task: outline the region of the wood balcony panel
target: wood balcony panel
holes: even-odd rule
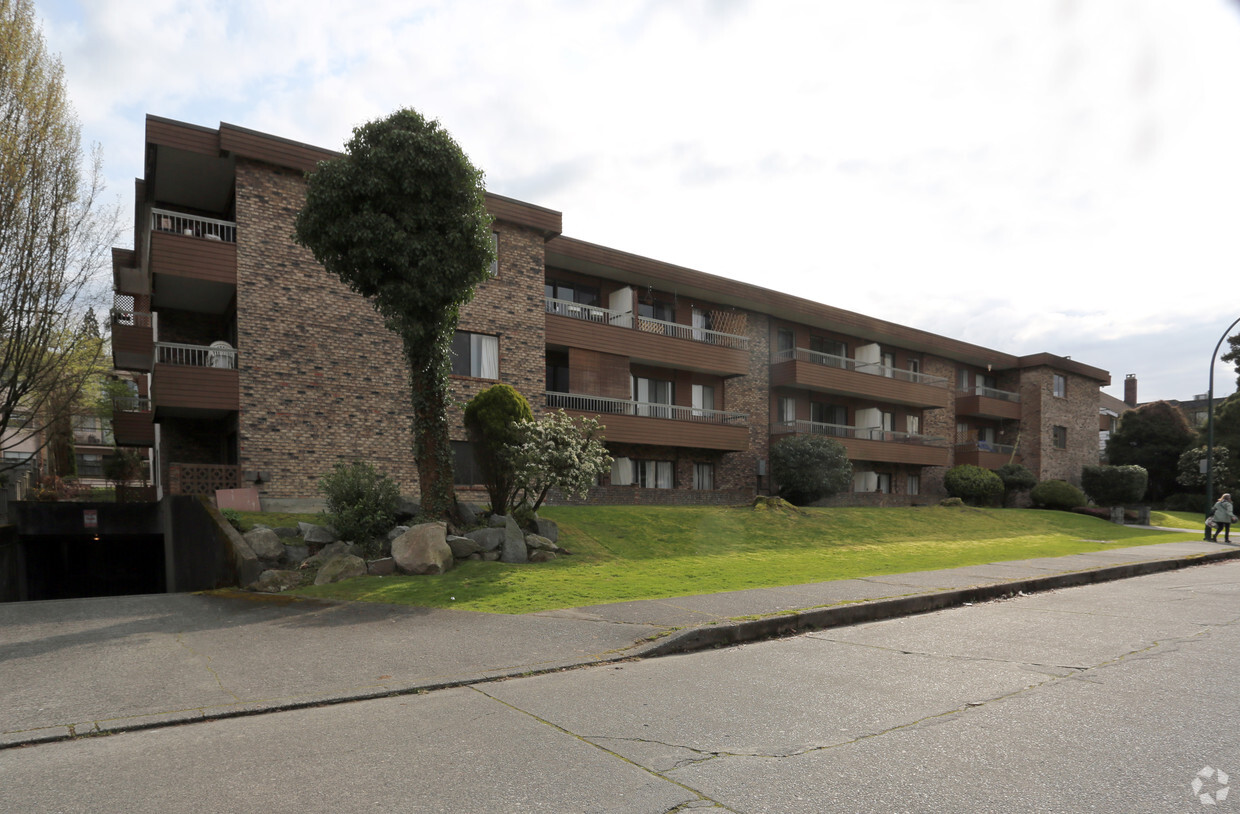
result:
[[[165,275],[235,286],[237,281],[237,252],[235,243],[213,240],[158,231],[150,231],[150,269],[152,274]]]
[[[153,357],[153,332],[150,326],[131,326],[112,324],[112,342],[113,364],[118,370],[141,371],[150,371]]]
[[[1000,419],[1020,420],[1021,416],[1021,403],[1017,402],[975,394],[956,397],[955,405],[956,415]]]
[[[897,441],[888,441],[865,439],[843,436],[831,437],[840,443],[845,447],[849,460],[927,466],[947,466],[949,456],[947,447]],[[789,436],[785,433],[771,435],[771,444],[777,443],[781,439]]]
[[[659,366],[726,376],[745,375],[749,373],[749,351],[623,327],[610,325],[553,314],[546,314],[546,341],[548,345],[558,345],[627,356],[633,361]]]
[[[144,447],[152,447],[155,442],[153,415],[152,411],[130,412],[122,412],[118,411],[113,413],[112,420],[113,435],[117,446]]]
[[[749,449],[749,431],[748,426],[678,420],[617,414],[599,414],[585,411],[565,410],[568,415],[595,418],[606,428],[600,432],[606,442],[643,444],[659,446],[743,451]]]
[[[950,394],[945,387],[908,381],[798,360],[790,360],[771,364],[771,386],[797,387],[830,394],[871,399],[881,402],[930,409],[947,407],[950,402]]]
[[[157,364],[153,373],[152,400],[157,418],[167,415],[214,417],[227,412],[239,410],[239,377],[238,370],[179,365]]]
[[[1021,457],[1018,453],[1015,458],[1008,452],[983,451],[975,448],[971,449],[956,448],[954,465],[972,465],[991,470],[995,470],[1010,462],[1021,463]]]

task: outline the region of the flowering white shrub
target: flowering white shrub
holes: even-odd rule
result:
[[[612,459],[602,442],[599,432],[605,428],[595,419],[569,417],[562,409],[531,421],[520,421],[515,426],[517,441],[508,451],[519,498],[514,495],[514,501],[531,505],[532,511],[537,511],[552,488],[559,488],[565,495],[583,498],[601,475],[609,471]]]

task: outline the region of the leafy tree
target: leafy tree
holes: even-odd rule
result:
[[[1185,451],[1180,457],[1178,466],[1177,483],[1190,489],[1199,490],[1204,494],[1206,483],[1206,476],[1202,469],[1202,464],[1207,458],[1207,447],[1203,445]],[[1230,467],[1231,453],[1229,448],[1216,443],[1213,448],[1213,461],[1211,465],[1211,474],[1214,485],[1214,494],[1220,494],[1226,491],[1231,480],[1231,471]]]
[[[1240,471],[1240,393],[1236,393],[1215,404],[1213,416],[1213,439],[1216,456],[1212,466],[1217,467],[1224,461],[1232,472]],[[1197,446],[1205,446],[1208,441],[1208,427],[1204,425],[1198,430],[1196,441]],[[1223,456],[1218,453],[1220,446],[1229,449],[1229,455]],[[1204,494],[1204,478],[1201,487]]]
[[[950,468],[944,476],[944,485],[949,495],[960,498],[971,505],[989,506],[1004,494],[1004,482],[996,472],[967,463]]]
[[[295,237],[326,269],[373,303],[389,328],[400,336],[409,369],[414,428],[413,452],[419,473],[422,508],[432,516],[448,516],[454,508],[452,461],[446,417],[451,341],[461,305],[471,300],[475,287],[486,278],[494,256],[489,216],[485,208],[483,176],[439,122],[426,120],[414,110],[406,109],[356,128],[341,157],[322,162],[308,177],[306,203],[295,221]]]
[[[1111,434],[1106,447],[1107,460],[1114,465],[1135,465],[1143,467],[1148,472],[1149,482],[1146,498],[1153,502],[1161,502],[1174,491],[1180,455],[1193,444],[1195,435],[1179,408],[1160,400],[1123,413],[1117,430]]]
[[[325,496],[326,508],[335,529],[342,538],[361,545],[368,555],[378,555],[380,538],[395,525],[400,495],[396,484],[365,462],[356,461],[349,464],[337,463],[330,472],[320,479],[319,487]]]
[[[779,495],[795,505],[806,505],[846,490],[852,478],[852,466],[843,445],[836,440],[816,435],[797,435],[784,438],[772,446],[770,452],[772,478],[779,486]]]
[[[529,505],[535,513],[553,487],[568,495],[584,498],[599,477],[608,471],[612,461],[599,434],[603,428],[596,419],[570,417],[562,410],[556,410],[537,420],[521,421],[517,427],[518,442],[510,450],[510,459],[517,488],[512,500]]]
[[[473,444],[474,456],[481,470],[493,510],[502,513],[506,511],[517,488],[509,449],[519,441],[519,422],[532,421],[533,413],[525,397],[509,385],[499,383],[477,394],[464,408],[464,422]]]
[[[96,318],[82,307],[104,290],[96,283],[99,272],[107,268],[110,248],[117,234],[117,209],[98,205],[103,188],[98,149],[85,161],[80,145],[80,128],[67,97],[61,61],[47,52],[30,0],[0,0],[0,449],[9,448],[35,435],[59,444],[54,457],[61,462],[58,474],[72,469],[71,413],[81,409],[81,394],[87,380],[96,372],[104,350]]]
[[[1011,462],[1001,466],[996,472],[1003,484],[1003,501],[1005,506],[1009,505],[1013,496],[1018,492],[1032,490],[1037,484],[1037,478],[1028,468],[1020,464]]]
[[[1118,466],[1108,465],[1106,466],[1085,466],[1082,471],[1082,488],[1086,495],[1100,506],[1119,506],[1139,502],[1146,493],[1148,481],[1148,475],[1145,469],[1139,466],[1131,465]]]

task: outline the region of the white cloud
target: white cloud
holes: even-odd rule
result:
[[[564,211],[567,234],[1017,353],[1056,352],[1152,383],[1142,395],[1177,398],[1203,391],[1207,354],[1238,310],[1217,293],[1233,275],[1240,202],[1239,12],[1225,0],[1032,0],[1022,3],[669,2],[588,4],[558,0],[503,3],[372,0],[363,6],[318,0],[222,0],[163,5],[117,0],[39,2],[50,47],[61,52],[87,138],[103,142],[115,192],[131,195],[131,178],[142,174],[142,117],[147,112],[211,126],[223,121],[337,149],[357,124],[407,105],[440,119],[487,174],[490,189]]]

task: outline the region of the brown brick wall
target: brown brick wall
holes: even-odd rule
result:
[[[1087,465],[1097,465],[1099,461],[1099,384],[1093,380],[1044,366],[1022,370],[1020,386],[1023,415],[1021,425],[1021,448],[1026,466],[1041,480],[1060,479],[1080,486],[1082,468]],[[1067,428],[1067,449],[1056,449],[1053,445],[1053,429],[1056,425]],[[1053,395],[1053,381],[1055,373],[1066,376],[1066,393],[1063,398]]]
[[[240,460],[243,469],[269,471],[272,478],[260,486],[260,495],[272,498],[317,497],[317,480],[336,463],[362,459],[393,478],[405,495],[417,495],[418,484],[413,454],[407,368],[398,339],[386,329],[372,306],[316,263],[311,253],[290,241],[294,219],[305,193],[301,174],[256,162],[237,162],[238,287],[237,343],[241,352]],[[538,410],[543,377],[542,242],[533,232],[499,225],[500,268],[497,278],[481,285],[474,300],[462,309],[461,328],[500,335],[500,379],[518,388]],[[454,379],[452,396],[459,404],[450,411],[452,438],[463,438],[459,405],[491,382]]]

